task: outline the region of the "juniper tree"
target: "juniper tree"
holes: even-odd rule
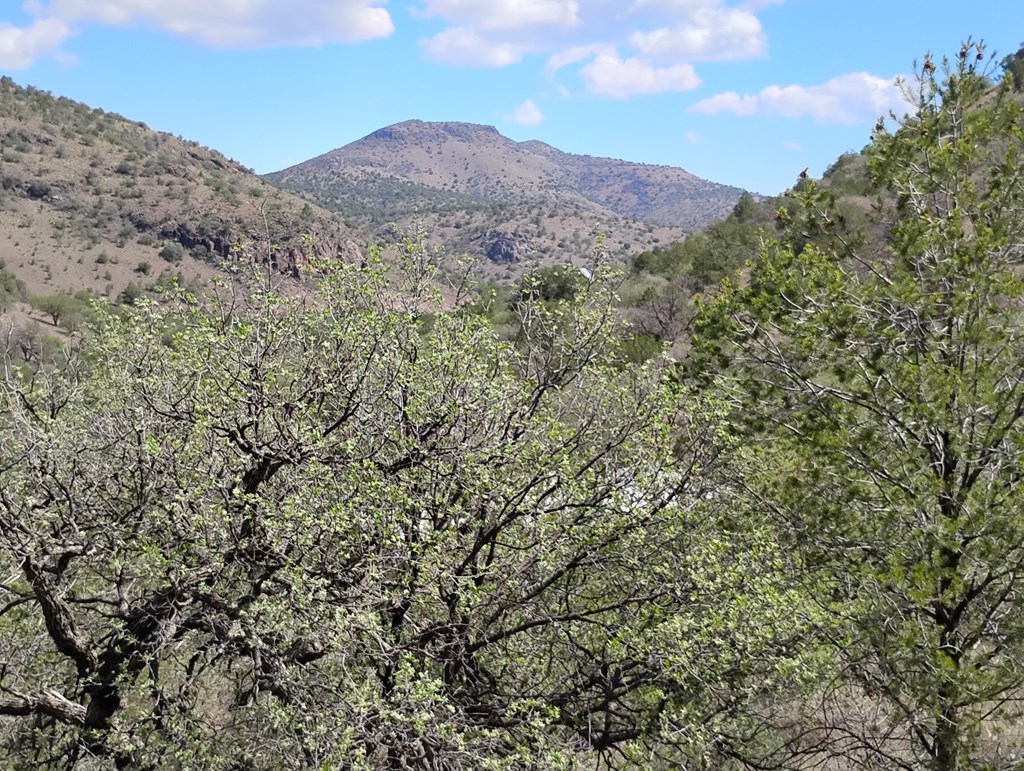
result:
[[[808,179],[793,191],[799,206],[778,212],[789,229],[787,237],[765,244],[745,283],[732,283],[706,305],[700,323],[704,361],[725,364],[717,379],[757,457],[743,479],[751,504],[776,525],[779,541],[801,560],[800,583],[833,621],[817,631],[838,669],[838,679],[821,685],[826,713],[815,717],[823,750],[848,756],[862,767],[921,769],[1016,768],[1020,738],[999,739],[999,729],[1020,716],[1019,697],[1024,680],[1024,293],[1020,267],[1024,256],[1024,117],[1009,78],[992,84],[982,45],[965,44],[951,60],[925,59],[907,93],[915,104],[890,129],[880,120],[867,152],[882,239],[845,236],[830,194]]]

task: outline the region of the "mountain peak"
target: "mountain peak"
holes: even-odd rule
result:
[[[468,142],[484,139],[505,139],[494,126],[455,121],[435,122],[412,119],[384,127],[373,132],[359,141],[407,141],[414,140],[439,142],[453,140]]]

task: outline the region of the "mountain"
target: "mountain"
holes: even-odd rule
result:
[[[144,124],[30,87],[23,87],[6,77],[0,79],[0,260],[31,294],[84,291],[115,299],[131,282],[144,287],[166,270],[199,282],[249,259],[265,264],[268,260],[282,274],[301,274],[307,252],[358,259],[357,243],[365,240],[335,215],[271,185],[240,164],[194,142],[152,130]]]
[[[705,182],[682,170],[567,154],[537,141],[516,143],[489,127],[460,123],[406,122],[380,130],[348,146],[263,179],[217,151],[150,128],[144,124],[3,78],[0,88],[0,310],[18,298],[82,292],[114,299],[152,287],[170,274],[198,284],[255,260],[284,275],[302,275],[308,253],[359,260],[360,244],[393,240],[422,228],[448,255],[479,254],[491,278],[513,278],[531,260],[554,264],[588,260],[601,233],[606,250],[623,258],[679,238],[696,226],[730,211],[740,190]]]
[[[606,246],[625,255],[679,237],[729,213],[743,190],[700,179],[683,169],[566,153],[539,141],[514,142],[492,127],[466,123],[411,120],[384,128],[336,150],[267,176],[271,182],[299,193],[362,224],[379,228],[394,221],[402,232],[418,222],[448,247],[479,254],[498,264],[513,264],[528,256],[558,260],[588,255],[598,232],[606,233]]]

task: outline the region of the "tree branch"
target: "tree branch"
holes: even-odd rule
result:
[[[30,557],[26,557],[23,563],[23,569],[27,578],[33,587],[36,599],[42,609],[47,629],[59,652],[73,660],[80,676],[84,677],[95,669],[97,660],[91,646],[79,631],[70,607],[59,595],[57,589],[40,567],[36,566]]]

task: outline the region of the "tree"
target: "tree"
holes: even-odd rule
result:
[[[144,294],[143,290],[134,281],[130,281],[120,293],[117,298],[117,303],[124,305],[134,305]]]
[[[694,296],[720,281],[723,277],[734,273],[757,252],[762,223],[757,222],[761,207],[749,193],[743,193],[729,216],[682,240],[638,254],[632,259],[632,269],[638,280],[626,300],[630,319],[637,332],[638,353],[643,353],[644,346],[653,351],[662,342],[677,343],[694,315]]]
[[[7,269],[6,265],[0,259],[0,311],[5,310],[14,303],[25,299],[26,293],[24,284],[14,273]]]
[[[69,329],[73,329],[81,324],[83,317],[87,315],[89,311],[87,298],[74,296],[70,294],[60,292],[48,295],[38,295],[30,298],[30,302],[33,307],[50,317],[54,325],[58,325]]]
[[[315,301],[258,290],[243,301],[138,303],[98,317],[64,367],[20,366],[8,357],[0,392],[0,741],[13,764],[64,767],[96,758],[121,767],[231,767],[462,768],[563,768],[592,753],[610,763],[710,763],[716,752],[735,753],[747,706],[791,676],[792,642],[803,622],[791,612],[795,598],[776,590],[785,561],[755,527],[719,530],[727,496],[706,486],[722,449],[716,416],[681,398],[660,365],[622,366],[610,290],[601,276],[561,305],[526,296],[516,305],[517,335],[504,340],[478,315],[452,308],[426,292],[422,249],[410,246],[408,281],[397,286],[379,264],[324,263],[326,278]]]
[[[833,701],[822,729],[829,751],[851,757],[860,767],[959,769],[1018,767],[1019,740],[1002,747],[998,729],[1019,716],[1019,695],[1024,682],[1024,380],[1024,281],[1024,178],[1020,173],[1024,118],[1008,78],[995,86],[988,79],[982,45],[965,44],[956,58],[937,64],[927,56],[918,74],[914,114],[902,118],[892,133],[880,121],[867,152],[886,246],[883,253],[865,253],[864,242],[840,236],[832,196],[808,179],[797,188],[798,212],[779,211],[792,227],[788,238],[765,247],[746,285],[730,284],[704,310],[699,325],[704,363],[727,363],[717,382],[736,408],[735,418],[761,449],[742,482],[752,503],[776,524],[779,542],[801,560],[801,586],[820,601],[833,623],[820,627],[819,638],[838,668],[838,680],[821,684],[822,698]]]
[[[1002,60],[1001,65],[1006,73],[1011,77],[1015,91],[1024,91],[1024,42],[1020,47],[1015,53],[1008,55]]]
[[[760,207],[751,193],[744,191],[740,196],[731,213],[730,218],[736,222],[741,224],[755,221],[758,216],[760,211]]]

